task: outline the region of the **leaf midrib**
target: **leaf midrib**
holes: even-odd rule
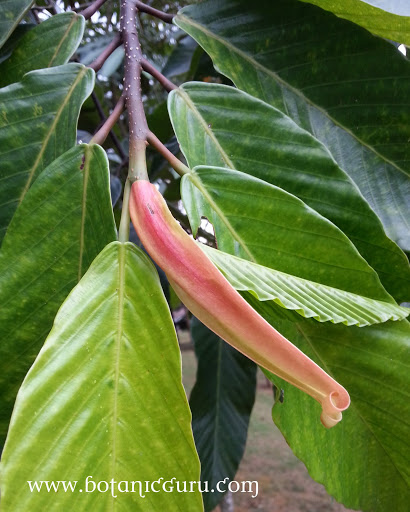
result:
[[[26,194],[33,180],[34,175],[43,156],[47,147],[49,141],[62,114],[64,110],[71,98],[73,92],[79,83],[83,78],[88,71],[89,68],[83,67],[79,72],[76,78],[68,90],[63,102],[60,107],[57,111],[54,119],[44,140],[40,151],[37,156],[35,161],[30,170],[29,173],[26,184],[23,190],[19,199],[19,205],[20,205]]]
[[[210,206],[220,218],[222,222],[223,222],[233,238],[237,241],[246,253],[252,262],[257,263],[252,253],[249,249],[247,245],[235,230],[224,213],[215,202],[203,184],[198,175],[191,171],[191,173],[187,175],[193,183],[198,189],[207,201]]]
[[[112,478],[115,479],[115,472],[117,451],[116,449],[118,414],[118,399],[119,387],[120,365],[121,345],[123,334],[124,297],[125,295],[125,273],[126,245],[123,243],[118,243],[118,270],[119,274],[118,291],[118,305],[117,334],[115,340],[114,382],[113,399],[112,430],[112,446],[111,469]],[[113,511],[115,507],[115,500],[112,496],[111,505],[111,510]]]
[[[77,21],[78,15],[74,14],[65,32],[60,40],[59,44],[58,44],[52,57],[51,58],[47,67],[52,67],[53,63],[59,52],[61,48],[64,41],[66,40],[70,33],[72,28]]]
[[[204,131],[210,138],[214,143],[218,150],[221,156],[224,161],[230,168],[235,169],[234,165],[225,151],[222,147],[219,141],[212,130],[211,130],[203,117],[189,96],[181,87],[176,90],[176,94],[179,94],[182,98],[186,106],[190,109],[204,129]]]

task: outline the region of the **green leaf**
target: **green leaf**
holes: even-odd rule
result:
[[[0,47],[2,47],[21,19],[29,8],[33,2],[33,0],[2,0],[0,4]]]
[[[335,14],[339,17],[349,20],[363,27],[373,33],[382,37],[401,43],[410,44],[410,9],[405,7],[404,3],[399,0],[378,1],[370,0],[343,0],[343,3],[339,0],[301,0],[320,7]]]
[[[184,36],[178,43],[176,47],[171,54],[162,70],[163,75],[170,78],[188,73],[192,68],[192,62],[198,46],[195,40],[188,36]]]
[[[36,69],[45,68],[61,65],[66,63],[76,50],[82,38],[85,24],[84,18],[72,12],[68,12],[53,16],[25,34],[19,41],[12,54],[9,58],[0,65],[0,88],[9,84],[20,81],[25,73]]]
[[[91,92],[94,82],[94,71],[79,64],[72,63],[63,66],[27,73],[21,82],[9,86],[0,90],[0,178],[2,182],[0,190],[0,241],[2,240],[8,225],[17,207],[23,199],[32,183],[44,168],[76,143],[76,127],[80,108],[84,100]]]
[[[284,390],[284,403],[277,402],[273,409],[273,418],[295,453],[305,464],[312,478],[325,485],[328,492],[347,507],[369,512],[384,512],[388,510],[407,512],[410,499],[408,455],[408,440],[410,436],[410,402],[409,398],[410,378],[410,329],[407,321],[385,323],[362,328],[348,327],[342,325],[320,324],[311,319],[303,319],[294,313],[276,306],[265,308],[266,303],[259,302],[249,293],[244,298],[277,329],[323,368],[348,390],[351,397],[351,404],[348,410],[343,412],[343,420],[335,427],[329,430],[324,429],[319,420],[320,406],[304,393],[273,375],[266,373],[276,386]]]
[[[26,23],[19,24],[3,46],[1,47],[0,52],[0,62],[2,62],[10,57],[14,49],[17,45],[21,38],[36,26],[36,24]]]
[[[107,58],[102,67],[98,73],[107,78],[111,77],[117,70],[123,62],[125,56],[124,49],[121,45],[113,51],[111,55]]]
[[[409,384],[409,330],[407,321],[380,324],[361,328],[317,322],[280,307],[274,303],[260,302],[249,292],[241,292],[257,311],[266,316],[273,326],[314,360],[348,390],[352,399],[352,404],[339,425],[328,431],[321,426],[319,406],[309,397],[276,378],[271,376],[276,385],[285,390],[285,405],[288,411],[286,425],[278,423],[289,443],[311,472],[312,477],[325,485],[328,491],[347,506],[371,512],[383,512],[389,509],[405,512],[409,500],[407,467],[404,460],[409,436],[408,428],[410,424],[408,392]],[[187,210],[196,223],[203,213],[213,221],[219,249],[271,268],[278,268],[278,261],[285,264],[294,257],[273,247],[281,238],[287,252],[293,240],[298,239],[299,256],[308,257],[307,265],[312,270],[317,263],[310,252],[314,249],[310,242],[299,238],[296,228],[299,216],[295,218],[289,205],[283,206],[284,213],[273,211],[278,205],[277,197],[265,187],[275,188],[247,175],[243,181],[235,179],[236,171],[219,169],[212,172],[200,168],[183,178],[187,188],[182,190]],[[344,289],[357,285],[357,293],[388,302],[389,298],[372,272],[356,272],[356,277],[351,269],[340,269],[354,253],[337,256],[329,244],[335,239],[329,238],[320,256],[330,255],[336,266],[333,286]],[[315,223],[310,221],[302,230],[303,235],[312,234]],[[274,231],[282,226],[284,214],[289,235]],[[193,178],[205,194],[200,194],[188,183]],[[343,273],[347,280],[343,287]],[[315,276],[324,276],[319,270]]]
[[[246,0],[211,0],[184,8],[175,19],[176,23],[198,41],[214,60],[215,65],[241,89],[269,103],[288,115],[326,145],[339,165],[352,179],[381,220],[389,237],[405,250],[410,250],[410,215],[408,201],[410,186],[408,166],[410,159],[410,106],[406,101],[410,94],[410,62],[391,44],[371,35],[367,31],[318,8],[295,0],[262,0],[251,3]]]
[[[287,309],[294,310],[303,317],[315,319],[320,322],[342,323],[346,325],[357,325],[361,327],[391,320],[402,320],[410,314],[410,309],[385,302],[377,301],[283,273],[211,248],[203,244],[199,244],[202,250],[206,253],[236,290],[252,292],[260,301],[272,301]]]
[[[395,303],[384,290],[376,273],[363,259],[346,236],[335,226],[294,196],[268,183],[238,171],[223,168],[199,166],[182,178],[181,191],[183,201],[193,229],[193,233],[196,233],[201,217],[206,217],[214,226],[218,247],[223,251],[283,272],[306,279],[375,299]]]
[[[196,445],[201,464],[201,479],[204,490],[207,481],[209,490],[214,489],[215,492],[203,493],[205,512],[213,510],[222,498],[224,493],[220,493],[215,485],[226,478],[234,479],[244,452],[250,416],[255,401],[256,383],[256,365],[216,335],[194,317],[191,322],[191,334],[194,342],[198,365],[196,381],[190,397],[190,405],[192,413],[192,426]]]
[[[190,166],[204,164],[232,168],[260,178],[293,194],[338,226],[350,239],[369,264],[377,271],[384,286],[399,302],[407,300],[410,287],[410,267],[406,256],[385,234],[380,221],[349,177],[338,167],[325,147],[309,133],[298,126],[288,117],[269,105],[234,88],[216,84],[186,83],[169,95],[169,111],[179,143]]]
[[[105,245],[116,238],[116,234],[110,200],[108,162],[104,151],[98,146],[81,145],[73,148],[52,163],[40,176],[28,192],[12,220],[0,252],[0,354],[0,445],[6,433],[12,408],[19,386],[42,345],[52,325],[55,314],[63,301]]]
[[[174,479],[180,482],[199,481],[199,465],[193,441],[188,405],[181,381],[181,366],[179,349],[171,318],[155,269],[146,255],[130,243],[124,244],[113,242],[97,257],[84,277],[67,298],[57,315],[53,328],[19,392],[2,460],[2,512],[49,511],[132,510],[203,511],[201,496],[196,485],[193,492],[176,492],[162,491],[163,481]],[[27,480],[70,480],[78,482],[76,492],[30,492]],[[114,492],[84,492],[86,478],[91,475],[94,483],[115,480]],[[145,481],[153,482],[161,478],[165,479],[154,486],[162,492],[145,492]],[[139,484],[131,493],[131,481],[141,481],[143,498],[139,494]],[[123,492],[127,484],[129,492]]]

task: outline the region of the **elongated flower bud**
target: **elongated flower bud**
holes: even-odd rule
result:
[[[132,184],[130,203],[130,215],[137,233],[145,248],[158,265],[164,270],[171,284],[181,300],[198,319],[231,345],[261,366],[287,381],[310,395],[322,405],[321,420],[324,426],[330,428],[342,419],[342,411],[349,407],[350,399],[347,391],[302,352],[279,333],[254,310],[231,285],[190,236],[180,227],[171,214],[163,198],[155,186],[146,181],[138,181]]]

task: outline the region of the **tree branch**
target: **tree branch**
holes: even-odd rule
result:
[[[166,159],[171,166],[178,174],[182,176],[185,174],[190,173],[190,169],[179,160],[156,136],[153,132],[149,132],[147,138],[148,142]]]
[[[97,96],[93,90],[91,96],[103,124],[103,126],[107,122],[107,118],[105,114],[101,104]],[[117,136],[111,128],[109,134],[119,154],[124,161],[127,157]],[[125,104],[123,99],[118,107],[120,110],[119,114],[120,116]],[[118,121],[118,116],[116,111],[115,117],[116,117],[115,121]]]
[[[159,71],[148,61],[144,57],[141,62],[142,68],[147,72],[153,76],[162,86],[168,93],[178,87],[167,78]]]
[[[142,100],[141,83],[141,62],[143,58],[142,54],[136,26],[136,15],[135,0],[121,0],[120,21],[121,32],[125,53],[125,59],[124,94],[128,111],[129,125],[129,178],[132,182],[141,179],[148,180],[146,164],[146,143],[149,131],[146,119]]]
[[[93,16],[106,1],[107,0],[97,0],[88,7],[79,13],[84,17],[84,18],[88,20],[89,19]]]
[[[103,51],[88,67],[92,68],[96,72],[100,70],[106,60],[114,51],[117,48],[121,45],[121,37],[118,33],[111,42],[107,45]]]
[[[110,132],[120,116],[124,108],[125,104],[125,100],[124,96],[121,96],[115,107],[113,111],[101,127],[97,132],[91,139],[90,143],[103,144],[107,137]]]
[[[176,14],[170,14],[156,9],[150,6],[145,4],[139,0],[135,0],[135,5],[138,10],[147,14],[149,14],[165,22],[166,23],[170,23],[171,25]]]

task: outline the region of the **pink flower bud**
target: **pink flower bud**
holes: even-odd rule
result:
[[[195,242],[180,226],[172,216],[163,198],[155,186],[146,181],[140,180],[132,184],[130,203],[130,213],[133,224],[142,243],[155,262],[165,271],[170,283],[181,300],[199,320],[223,339],[256,363],[307,393],[319,402],[322,407],[321,421],[325,427],[330,428],[342,419],[342,411],[348,408],[350,401],[348,392],[302,352],[278,332],[251,307],[231,285]]]

